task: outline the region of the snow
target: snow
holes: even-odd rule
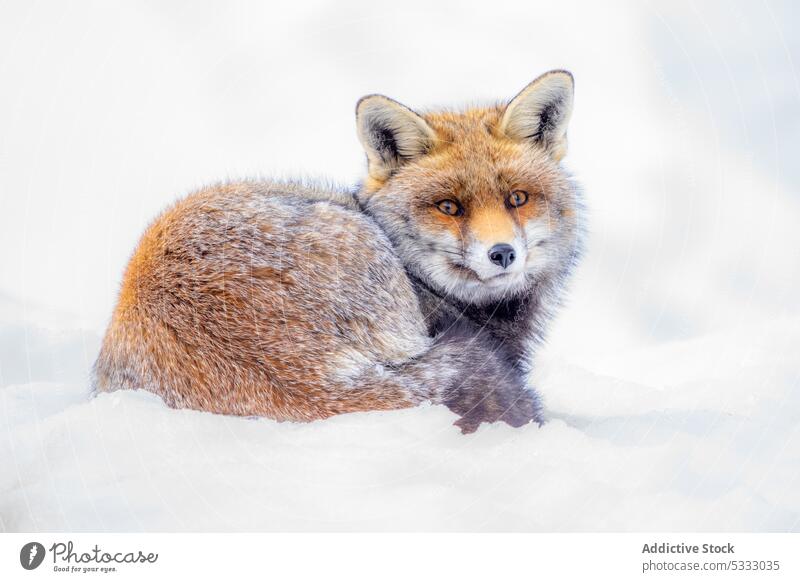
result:
[[[556,355],[543,355],[535,377],[546,401],[549,423],[515,430],[505,425],[485,425],[474,435],[464,436],[451,424],[457,417],[442,407],[429,406],[404,411],[349,414],[306,425],[168,409],[156,396],[145,392],[119,392],[91,398],[79,372],[52,364],[53,373],[70,381],[37,381],[3,387],[0,416],[6,427],[0,442],[1,529],[9,531],[54,530],[104,531],[383,530],[623,531],[640,530],[747,531],[796,531],[800,522],[800,446],[797,347],[800,343],[800,318],[618,353],[584,368]],[[92,355],[99,339],[87,333],[70,338],[48,331],[29,331],[26,339],[30,354],[44,354],[46,345],[77,360],[84,344]]]
[[[793,65],[800,46],[790,27],[792,3],[673,3],[656,7],[642,3],[538,5],[493,2],[492,19],[466,3],[299,3],[278,14],[266,4],[194,5],[191,11],[158,5],[10,5],[0,24],[0,72],[15,82],[0,94],[0,494],[0,531],[65,530],[141,531],[263,530],[800,531],[800,230],[800,178],[795,161],[800,141],[800,84]],[[380,91],[413,106],[510,97],[536,74],[553,67],[570,68],[577,80],[568,163],[585,187],[591,229],[587,256],[534,374],[550,420],[542,427],[487,426],[465,437],[452,424],[456,417],[442,407],[346,415],[309,425],[170,409],[148,392],[89,395],[87,379],[128,255],[153,213],[190,188],[228,176],[313,174],[351,183],[363,169],[351,112],[359,95]]]

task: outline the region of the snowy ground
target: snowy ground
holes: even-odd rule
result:
[[[488,19],[480,4],[450,3],[301,3],[277,15],[268,4],[178,7],[161,4],[9,4],[0,20],[0,74],[15,81],[0,94],[0,526],[0,531],[39,530],[635,530],[800,531],[800,174],[796,161],[800,137],[800,83],[793,67],[800,55],[792,3],[647,3],[531,5],[497,1]],[[138,236],[157,210],[193,186],[228,176],[314,174],[352,183],[363,168],[351,114],[358,96],[379,90],[414,106],[509,97],[537,74],[552,67],[570,68],[577,77],[577,93],[567,162],[585,186],[592,229],[585,261],[534,378],[544,397],[549,421],[543,428],[487,426],[467,437],[450,425],[455,417],[442,407],[348,415],[304,426],[172,410],[147,393],[118,393],[89,399],[86,378],[111,308],[124,264]]]
[[[159,399],[144,392],[107,394],[88,401],[84,383],[39,382],[5,387],[0,414],[9,427],[0,444],[1,527],[6,530],[393,530],[397,529],[591,531],[625,530],[796,531],[800,525],[800,447],[797,348],[800,343],[800,321],[794,319],[744,333],[721,334],[624,354],[597,371],[571,365],[554,357],[543,360],[540,378],[551,420],[542,428],[491,425],[466,438],[450,425],[456,417],[442,407],[347,415],[304,426],[167,409]]]

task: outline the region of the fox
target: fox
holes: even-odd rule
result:
[[[474,432],[483,423],[504,422],[514,427],[543,422],[541,398],[529,382],[533,355],[563,298],[564,288],[582,250],[581,191],[561,162],[566,153],[566,132],[573,105],[574,80],[569,72],[558,69],[539,76],[506,104],[419,113],[385,96],[365,95],[356,105],[357,134],[366,154],[366,177],[353,189],[296,181],[243,180],[204,187],[171,205],[146,229],[125,270],[116,304],[92,372],[95,392],[140,388],[159,395],[168,406],[223,414],[307,422],[345,413],[409,408],[426,402],[445,405],[459,417],[455,424],[465,433]]]

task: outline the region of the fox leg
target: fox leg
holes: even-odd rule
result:
[[[532,422],[543,423],[539,396],[525,384],[524,375],[509,363],[507,354],[502,351],[489,335],[467,325],[463,324],[451,328],[436,338],[431,347],[417,358],[393,366],[372,368],[357,377],[352,386],[339,391],[339,402],[345,411],[390,409],[414,406],[426,401],[444,405],[461,417],[455,424],[465,433],[475,432],[482,422],[491,423],[501,421],[516,427]]]

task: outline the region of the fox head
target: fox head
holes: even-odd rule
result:
[[[356,113],[359,138],[367,153],[368,174],[358,195],[360,203],[379,223],[391,239],[409,271],[439,292],[470,303],[483,303],[516,294],[572,259],[577,247],[577,191],[568,174],[559,166],[567,147],[566,131],[573,103],[573,77],[569,72],[556,70],[538,77],[507,104],[450,112],[417,113],[395,101],[380,95],[369,95],[359,100]]]

